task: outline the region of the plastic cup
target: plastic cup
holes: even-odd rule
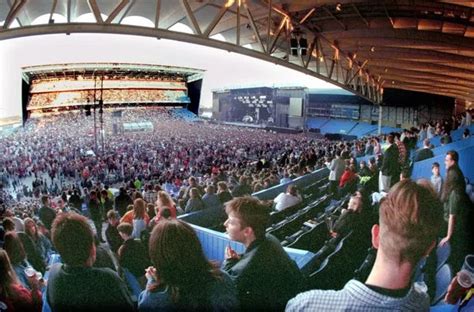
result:
[[[34,276],[37,273],[36,270],[31,267],[29,267],[24,270],[24,271],[28,278],[29,276],[30,278]]]

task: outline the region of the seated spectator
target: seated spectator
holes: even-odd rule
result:
[[[366,161],[362,160],[359,165],[359,170],[358,175],[361,177],[371,176],[373,174],[367,166]]]
[[[405,180],[398,183],[392,187],[387,198],[382,200],[380,207],[379,225],[372,225],[372,244],[377,250],[376,259],[368,279],[363,283],[354,279],[349,281],[342,290],[337,291],[329,290],[314,290],[303,293],[288,302],[286,311],[328,311],[336,309],[343,311],[427,311],[431,302],[426,292],[414,287],[412,283],[412,275],[416,266],[422,257],[427,256],[436,243],[437,234],[442,223],[442,204],[436,197],[433,190],[409,180]]]
[[[113,210],[110,210],[107,214],[108,225],[105,232],[106,240],[109,245],[110,249],[116,254],[119,248],[123,243],[123,240],[120,235],[117,229],[117,227],[119,224],[119,217],[117,212]]]
[[[46,267],[48,258],[44,258],[40,250],[29,236],[24,232],[18,232],[17,234],[21,241],[26,254],[27,261],[35,270],[40,272],[44,274],[46,270]]]
[[[52,226],[52,241],[64,264],[56,264],[51,267],[47,287],[47,302],[52,311],[135,311],[134,306],[126,285],[114,271],[106,268],[96,268],[92,267],[95,261],[96,253],[93,231],[86,218],[74,213],[65,213],[58,216]]]
[[[448,131],[446,131],[442,136],[440,140],[441,144],[442,146],[443,144],[443,146],[447,144],[452,143],[452,137],[450,136],[450,132]]]
[[[150,264],[148,258],[147,252],[145,247],[140,240],[132,238],[131,234],[133,230],[132,226],[128,223],[120,223],[117,229],[124,242],[120,247],[118,251],[118,257],[119,263],[122,269],[127,269],[131,273],[138,279],[140,283],[144,283],[145,270]]]
[[[298,204],[302,202],[302,198],[300,194],[298,194],[296,186],[292,184],[291,184],[287,187],[287,191],[285,193],[281,193],[272,201],[275,205],[275,210],[280,211]]]
[[[438,162],[434,162],[432,165],[432,170],[431,183],[435,190],[439,197],[440,195],[441,197],[441,192],[443,183],[443,179],[440,174],[440,166]]]
[[[242,311],[261,310],[282,310],[288,300],[301,290],[302,282],[302,276],[297,266],[290,258],[277,239],[270,235],[265,235],[265,230],[268,225],[270,216],[268,207],[256,198],[248,197],[243,197],[234,199],[226,204],[226,211],[229,217],[224,224],[230,239],[244,244],[246,248],[245,254],[239,255],[229,246],[225,250],[226,259],[223,264],[223,268],[234,279],[237,289]]]
[[[50,240],[46,236],[39,232],[36,222],[32,218],[27,218],[24,220],[25,228],[25,232],[32,240],[42,257],[47,263],[49,256],[52,252],[52,244]]]
[[[28,283],[31,288],[31,290],[24,287],[20,282],[10,262],[7,252],[1,249],[0,250],[0,302],[1,310],[11,312],[38,312],[42,310],[42,295],[40,289],[42,284],[38,279],[36,274],[34,274],[30,277],[28,277]]]
[[[28,277],[25,271],[26,269],[31,267],[31,264],[27,260],[27,256],[23,244],[21,240],[15,232],[6,232],[4,240],[4,248],[7,253],[17,277],[22,285],[29,290],[32,290],[32,285],[30,285]]]
[[[427,159],[434,157],[433,151],[431,150],[430,141],[429,139],[425,139],[423,142],[423,147],[417,151],[416,152],[414,159],[415,162],[421,161]]]
[[[234,197],[238,197],[247,195],[251,195],[252,191],[251,187],[248,183],[248,180],[247,176],[242,175],[239,179],[239,184],[235,186],[233,190],[232,191],[232,196]]]
[[[215,192],[216,190],[214,185],[210,184],[206,187],[204,197],[203,195],[202,200],[206,209],[209,208],[218,207],[223,205],[220,202],[218,197]]]
[[[217,195],[219,199],[221,204],[224,204],[229,201],[232,200],[233,197],[229,191],[227,183],[223,181],[221,181],[217,183],[218,190],[217,191]]]
[[[196,188],[191,188],[189,193],[190,197],[186,204],[185,211],[187,213],[203,210],[205,208],[204,203],[201,198],[199,190]]]
[[[177,208],[175,203],[171,197],[167,192],[163,191],[159,191],[158,196],[155,207],[155,211],[156,215],[155,219],[155,223],[161,219],[162,210],[166,207],[166,208],[170,209],[171,216],[172,218],[176,218],[178,213]]]
[[[351,231],[357,228],[361,222],[362,198],[357,196],[352,196],[349,201],[347,209],[343,209],[339,217],[332,226],[332,230],[330,232],[331,236],[334,237],[345,236]]]
[[[465,139],[470,138],[471,134],[470,136],[470,132],[469,128],[466,128],[463,132],[462,139]]]
[[[226,273],[221,271],[206,259],[197,236],[191,226],[184,222],[176,220],[160,222],[156,225],[151,235],[149,247],[150,258],[154,266],[147,269],[147,287],[139,296],[138,310],[142,312],[153,311],[227,311],[237,310],[238,306],[237,294],[231,279]]]
[[[340,179],[339,184],[339,189],[342,193],[343,194],[349,193],[355,191],[358,179],[358,177],[355,171],[355,169],[354,165],[350,165],[345,167],[345,169]]]

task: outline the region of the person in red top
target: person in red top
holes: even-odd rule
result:
[[[347,185],[345,184],[350,184],[350,183],[355,181],[357,178],[355,171],[355,167],[352,165],[348,166],[347,165],[340,179],[339,186],[341,188],[345,187]]]
[[[151,220],[149,224],[151,229],[152,228],[163,218],[162,213],[164,209],[168,209],[170,214],[169,218],[174,219],[177,217],[177,212],[176,205],[171,197],[167,192],[163,191],[159,191],[158,193],[157,200],[155,204],[155,208],[156,216]]]
[[[27,289],[19,282],[15,272],[10,262],[8,255],[4,250],[0,249],[0,310],[5,310],[9,312],[38,312],[42,310],[42,295],[40,290],[41,284],[35,275],[31,276],[28,281],[31,287],[31,291]]]

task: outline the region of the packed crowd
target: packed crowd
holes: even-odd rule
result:
[[[162,102],[173,103],[178,103],[187,98],[185,91],[179,90],[164,90],[142,89],[105,89],[103,92],[102,97],[105,104],[126,103],[158,103]],[[31,95],[28,105],[28,109],[35,109],[45,107],[58,107],[91,104],[94,94],[93,90],[82,90],[80,91],[71,91],[40,93],[35,93]]]
[[[25,128],[0,141],[2,177],[6,183],[0,191],[2,204],[3,248],[0,252],[0,301],[13,311],[39,311],[44,304],[54,311],[112,311],[197,310],[246,310],[255,309],[286,310],[377,309],[381,303],[396,310],[420,311],[429,307],[429,298],[424,291],[412,285],[411,278],[417,264],[437,244],[452,243],[454,261],[459,265],[462,257],[474,251],[466,241],[469,236],[470,207],[466,198],[464,177],[458,165],[459,157],[456,152],[447,152],[445,164],[448,170],[445,183],[438,188],[439,195],[428,182],[415,183],[409,179],[409,161],[416,148],[417,137],[414,129],[404,133],[363,139],[352,142],[335,142],[298,135],[279,134],[229,126],[187,122],[176,119],[167,109],[134,109],[124,112],[122,119],[130,122],[147,120],[154,123],[153,133],[130,133],[111,135],[111,111],[105,112],[106,132],[105,152],[92,157],[86,153],[95,146],[91,120],[74,112],[29,121]],[[354,192],[360,184],[381,194],[379,224],[372,227],[372,243],[378,251],[373,269],[365,283],[352,280],[339,292],[313,291],[298,294],[307,289],[300,271],[275,238],[264,234],[269,220],[269,205],[247,195],[280,183],[284,183],[323,167],[329,168],[330,191],[335,197]],[[189,225],[175,219],[180,213],[197,211],[212,207],[224,207],[228,217],[224,225],[230,239],[246,245],[245,254],[237,254],[230,246],[225,250],[226,260],[220,267],[207,261],[195,232]],[[283,210],[303,201],[295,186],[291,185],[274,200],[274,209]],[[332,230],[334,237],[361,209],[360,195],[355,195]],[[131,275],[144,290],[134,302],[124,281]],[[47,269],[51,255],[59,253],[62,263]],[[375,155],[368,163],[356,161],[355,155]],[[42,274],[48,274],[47,287],[42,280]],[[9,194],[12,189],[20,196],[14,198]],[[105,183],[111,176],[115,177],[110,184]],[[440,174],[434,170],[434,182]],[[42,302],[42,294],[46,291],[46,301]],[[120,189],[114,194],[114,186]]]

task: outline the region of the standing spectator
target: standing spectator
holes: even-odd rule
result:
[[[379,192],[388,192],[392,184],[391,183],[392,178],[396,176],[400,168],[398,147],[394,143],[394,136],[391,134],[387,136],[387,140],[388,146],[384,153],[382,163],[380,170],[379,183]]]
[[[50,205],[50,199],[48,195],[43,195],[41,198],[42,205],[39,210],[39,217],[41,221],[45,226],[48,231],[52,230],[51,229],[52,224],[56,216],[56,212]]]
[[[119,195],[116,197],[115,202],[115,207],[119,214],[119,215],[123,217],[127,211],[127,207],[132,204],[133,204],[133,202],[131,198],[127,193],[125,187],[120,187],[119,191]]]
[[[198,238],[191,226],[178,220],[157,223],[153,231],[150,240],[149,249],[151,260],[154,266],[147,269],[147,277],[148,281],[146,289],[140,294],[138,308],[140,312],[157,311],[161,310],[192,311],[230,311],[238,309],[238,302],[235,289],[231,279],[226,273],[221,271],[208,261],[205,256]]]
[[[107,214],[108,225],[105,232],[106,239],[109,245],[111,250],[116,254],[119,248],[123,243],[123,240],[120,235],[117,229],[119,222],[119,217],[116,211],[112,210],[110,210]]]
[[[97,192],[95,191],[91,191],[90,193],[89,210],[90,215],[93,222],[96,230],[96,234],[102,244],[106,241],[102,238],[102,211],[100,203],[97,197]]]
[[[437,233],[442,222],[442,205],[435,195],[433,190],[410,180],[405,180],[395,184],[386,198],[381,201],[379,223],[372,227],[372,244],[377,250],[376,258],[371,272],[365,283],[352,279],[340,291],[328,290],[314,290],[303,293],[288,302],[286,311],[329,311],[333,310],[352,311],[429,311],[430,300],[427,293],[412,286],[412,276],[417,265],[421,258],[429,254],[435,245]]]
[[[330,189],[331,193],[336,194],[337,194],[337,187],[344,170],[345,166],[345,162],[342,158],[342,153],[344,152],[340,152],[340,154],[336,154],[336,156],[331,162],[329,167],[330,171],[329,176],[330,185]]]
[[[432,165],[432,170],[431,183],[439,197],[440,195],[441,197],[441,192],[443,184],[443,179],[440,174],[440,166],[438,162],[434,162]]]
[[[52,252],[52,243],[48,238],[38,231],[38,227],[34,220],[30,218],[26,218],[24,222],[25,222],[25,233],[30,237],[36,248],[40,254],[43,260],[47,263],[49,256]]]
[[[470,201],[465,191],[466,187],[464,176],[458,164],[459,156],[456,151],[448,151],[445,158],[445,166],[447,170],[446,179],[443,188],[441,198],[444,203],[444,208],[445,230],[446,236],[440,241],[439,245],[442,246],[448,242],[450,243],[452,252],[451,251],[450,262],[455,270],[458,266],[466,255],[470,253],[474,253],[473,242],[473,233],[472,220],[474,219],[473,212]]]
[[[152,228],[162,217],[163,211],[165,208],[169,209],[171,219],[172,218],[176,218],[177,216],[177,210],[176,205],[171,197],[167,192],[163,191],[159,191],[156,203],[156,205],[155,209],[156,215],[150,223],[153,223],[149,226]]]
[[[51,267],[47,287],[47,302],[52,311],[91,311],[95,312],[112,311],[124,312],[135,311],[134,306],[126,285],[115,272],[107,268],[96,268],[92,267],[95,260],[96,252],[93,232],[86,218],[74,213],[63,213],[55,220],[52,230],[52,239],[55,247],[59,253],[64,264],[56,264]]]
[[[234,199],[226,204],[227,220],[224,224],[231,240],[237,241],[245,245],[246,249],[245,254],[239,255],[229,246],[225,250],[226,259],[223,265],[224,270],[230,274],[236,284],[242,311],[261,310],[282,310],[288,300],[301,290],[302,277],[298,268],[281,246],[278,240],[270,235],[266,236],[265,231],[270,218],[268,207],[255,198],[249,197],[234,198]]]
[[[302,202],[302,198],[300,194],[298,194],[296,186],[292,184],[289,184],[285,193],[280,193],[273,201],[275,205],[275,210],[280,211],[298,204]]]
[[[144,200],[140,198],[138,198],[134,200],[133,204],[132,209],[128,211],[124,214],[120,220],[120,223],[126,222],[132,225],[134,224],[134,219],[138,219],[142,218],[144,220],[145,224],[148,224],[150,219],[147,213],[146,212],[146,205]]]
[[[118,258],[120,265],[122,269],[127,269],[131,273],[138,279],[140,283],[144,284],[144,278],[145,270],[150,264],[148,258],[147,252],[145,247],[140,240],[132,238],[132,234],[133,228],[129,223],[120,223],[117,228],[121,237],[124,242],[120,247],[118,251]]]

